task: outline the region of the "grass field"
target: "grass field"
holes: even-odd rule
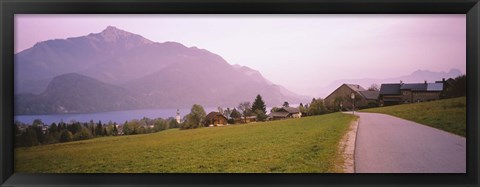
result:
[[[421,103],[397,105],[395,106],[383,107],[361,110],[363,112],[369,112],[382,113],[391,115],[417,122],[423,124],[446,131],[465,137],[466,131],[466,97],[461,97],[459,98],[447,99]]]
[[[193,172],[208,173],[266,173],[329,172],[341,172],[342,158],[338,150],[338,142],[347,131],[350,123],[355,117],[347,114],[335,113],[326,115],[251,124],[204,128],[191,130],[183,130],[173,129],[151,134],[100,138],[83,141],[24,148],[16,148],[15,153],[15,172],[40,173],[156,173],[174,172],[189,173]]]

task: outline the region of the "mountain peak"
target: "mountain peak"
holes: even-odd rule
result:
[[[108,41],[112,42],[122,38],[125,38],[133,35],[133,34],[117,28],[113,26],[108,26],[107,28],[103,30],[100,34],[106,41]]]
[[[105,40],[103,41],[112,42],[116,42],[118,41],[127,39],[132,38],[140,39],[141,42],[146,44],[150,43],[154,43],[153,42],[147,39],[146,39],[139,35],[128,32],[124,30],[118,28],[114,26],[107,26],[103,31],[98,34],[100,36]]]
[[[461,71],[455,68],[452,68],[448,73],[448,74],[453,75],[459,76],[463,73]]]

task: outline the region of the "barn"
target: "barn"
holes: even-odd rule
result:
[[[225,116],[218,112],[210,112],[205,118],[205,126],[220,126],[227,125],[227,118]]]

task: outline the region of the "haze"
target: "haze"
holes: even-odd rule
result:
[[[380,79],[407,75],[417,70],[443,71],[447,72],[454,67],[465,74],[466,64],[466,18],[464,14],[436,15],[57,15],[26,15],[16,14],[15,19],[15,53],[31,47],[36,43],[47,40],[81,36],[100,32],[110,25],[126,31],[134,33],[156,42],[175,41],[190,47],[194,46],[208,50],[221,56],[229,63],[247,66],[260,71],[264,77],[297,93],[304,95],[316,95],[314,88],[326,86],[334,80],[347,79],[376,78]]]

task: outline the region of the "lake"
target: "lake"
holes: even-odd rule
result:
[[[161,118],[166,119],[170,117],[175,117],[177,109],[142,109],[140,110],[133,110],[117,111],[96,113],[76,114],[61,114],[39,115],[18,115],[13,118],[16,120],[25,123],[30,124],[36,119],[40,119],[46,124],[57,123],[61,121],[68,122],[72,121],[87,122],[91,120],[96,121],[94,122],[102,121],[102,123],[106,123],[110,121],[114,122],[121,123],[135,119],[141,119],[145,117],[152,119],[157,118]],[[183,118],[186,114],[190,113],[190,109],[179,109],[180,115]],[[217,108],[204,108],[207,114],[212,111],[217,111]]]
[[[23,123],[30,124],[36,119],[41,119],[43,123],[47,124],[58,123],[61,121],[68,122],[72,121],[85,122],[89,122],[91,119],[95,122],[101,121],[102,123],[106,123],[110,121],[123,124],[125,121],[129,121],[135,119],[141,119],[145,117],[152,119],[159,118],[167,119],[167,118],[176,116],[177,109],[141,109],[139,110],[133,110],[117,111],[96,113],[74,114],[60,114],[38,115],[18,115],[14,116],[14,121],[19,121]],[[190,112],[190,108],[179,109],[181,119]],[[207,114],[213,111],[218,111],[218,107],[206,107],[205,110],[206,114]],[[271,107],[266,107],[267,113],[270,113]]]

